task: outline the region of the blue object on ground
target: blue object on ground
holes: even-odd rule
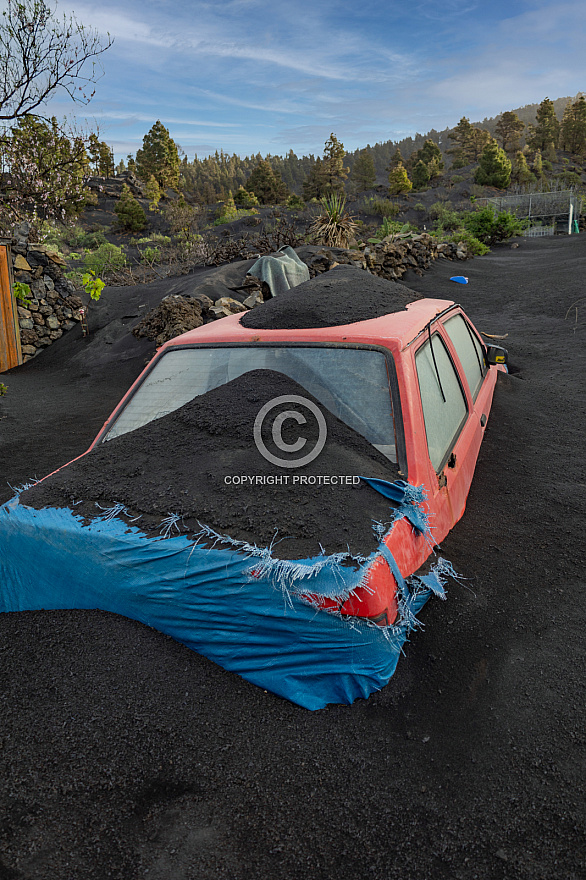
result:
[[[272,558],[269,547],[262,549],[227,538],[205,528],[194,540],[184,536],[154,537],[120,519],[121,505],[87,522],[69,508],[32,509],[20,503],[18,495],[0,508],[0,612],[60,609],[98,609],[117,613],[155,628],[255,684],[313,711],[331,703],[350,703],[383,687],[393,674],[409,630],[418,625],[415,615],[433,592],[443,598],[443,582],[451,567],[441,558],[430,576],[402,580],[399,586],[399,617],[393,626],[381,627],[316,608],[307,594],[344,600],[359,586],[378,553],[349,562],[346,553],[291,561]],[[398,518],[409,506],[407,485],[396,488],[406,497]],[[397,566],[385,546],[384,555],[393,570]]]
[[[462,284],[468,284],[468,278],[464,276],[452,276],[449,280]]]

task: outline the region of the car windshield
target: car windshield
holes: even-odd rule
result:
[[[138,428],[177,409],[198,396],[227,383],[252,370],[265,369],[282,373],[300,384],[334,415],[363,436],[390,460],[396,464],[396,447],[389,382],[385,354],[370,349],[326,346],[198,347],[168,350],[157,362],[125,406],[103,439],[107,441]]]

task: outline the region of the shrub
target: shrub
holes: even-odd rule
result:
[[[233,200],[235,205],[245,208],[251,208],[259,205],[259,201],[254,192],[249,192],[241,186],[236,192]]]
[[[512,165],[505,152],[498,145],[495,141],[490,141],[484,148],[480,158],[480,163],[474,174],[474,179],[477,184],[505,189],[510,184]]]
[[[303,210],[305,207],[305,203],[299,195],[295,194],[291,194],[287,200],[286,205],[289,208],[294,210],[296,209]]]
[[[431,205],[429,209],[429,216],[436,221],[435,227],[438,231],[443,230],[453,230],[462,225],[461,217],[458,213],[450,208],[442,202],[438,201]]]
[[[388,218],[384,218],[380,227],[377,231],[369,240],[371,242],[378,242],[390,235],[395,235],[418,231],[408,223],[402,224],[401,222],[392,220]]]
[[[231,193],[229,193],[229,197],[220,206],[217,211],[215,220],[214,221],[214,226],[220,225],[234,221],[238,218],[238,212],[233,198]]]
[[[466,244],[469,252],[476,256],[484,255],[490,252],[490,248],[478,239],[468,230],[462,227],[460,228],[446,236],[445,236],[443,240],[452,242],[456,244],[463,242]]]
[[[339,193],[335,193],[321,199],[322,212],[314,221],[311,227],[310,232],[318,244],[334,247],[348,247],[357,230],[356,223],[346,210],[346,201],[345,196]]]
[[[378,215],[384,217],[394,217],[398,215],[400,209],[398,204],[388,199],[372,197],[363,202],[362,210],[366,213],[372,215]]]
[[[463,225],[473,236],[486,245],[490,245],[510,238],[521,233],[523,227],[519,220],[509,212],[503,210],[497,214],[488,206],[472,212],[463,216]]]
[[[160,258],[160,252],[159,248],[147,246],[141,253],[141,258],[144,262],[151,263],[157,262]]]
[[[466,179],[463,175],[455,174],[451,176],[451,182],[454,184],[458,184],[464,182]]]
[[[156,232],[151,235],[146,237],[142,237],[138,239],[132,238],[130,241],[130,245],[150,244],[153,242],[159,243],[163,245],[171,245],[171,238],[161,233]]]
[[[118,218],[118,224],[121,229],[133,232],[139,232],[147,226],[146,214],[140,204],[132,195],[128,186],[124,184],[121,196],[115,208],[115,212]]]
[[[115,268],[121,268],[126,265],[126,257],[121,248],[113,244],[107,243],[101,245],[97,250],[86,255],[84,261],[84,267],[87,272],[93,272],[97,275],[102,274],[106,269]]]

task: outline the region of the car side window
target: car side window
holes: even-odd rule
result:
[[[416,352],[415,359],[430,459],[436,471],[440,470],[444,463],[467,415],[467,409],[464,395],[455,369],[446,347],[438,333],[434,333],[431,340],[426,341]]]
[[[458,314],[446,320],[444,326],[453,344],[465,374],[473,400],[475,400],[481,386],[486,371],[485,366],[484,355],[479,340],[472,332],[462,315]]]

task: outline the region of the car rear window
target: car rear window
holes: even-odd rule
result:
[[[252,370],[266,369],[284,374],[300,384],[334,415],[363,436],[393,463],[397,462],[395,435],[389,381],[385,354],[371,349],[327,346],[223,347],[198,347],[169,350],[159,359],[132,396],[103,439],[107,441],[140,427],[177,409],[198,396],[227,383]]]

